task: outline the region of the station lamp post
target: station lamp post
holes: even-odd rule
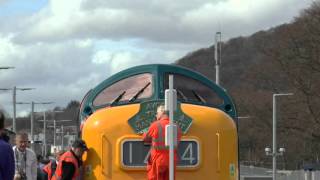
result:
[[[46,105],[52,104],[55,102],[36,102],[32,101],[31,104],[31,137],[33,142],[34,138],[34,108],[35,104]],[[45,120],[45,111],[44,113],[44,120]],[[45,130],[45,126],[44,127],[44,132]],[[44,121],[44,125],[45,125],[45,121]]]
[[[54,139],[53,138],[54,142],[53,144],[55,148],[57,144],[56,141],[57,127],[57,123],[70,122],[73,120],[60,120],[62,119],[57,120],[56,115],[56,113],[62,113],[66,111],[59,111],[55,110],[57,111],[52,111],[53,115],[53,120],[49,121],[47,121],[48,123],[51,122],[49,123],[53,122],[53,126],[48,126],[46,127],[53,128],[54,130],[54,135],[53,133]],[[61,134],[62,139],[61,144],[63,144],[63,132],[64,125],[60,125],[60,129],[62,132],[60,132]],[[63,145],[61,145],[62,150],[63,149]]]
[[[64,134],[65,128],[74,127],[76,128],[76,125],[70,125],[68,126],[60,125],[59,131],[60,130],[58,133],[60,134],[61,138],[61,150],[64,150],[64,136],[65,136]],[[69,122],[73,120],[58,120],[60,121],[56,121],[59,122]],[[76,130],[74,133],[75,137],[77,134]],[[54,128],[53,126],[49,126],[49,127]]]
[[[276,180],[276,157],[283,154],[285,152],[285,148],[279,148],[279,152],[277,152],[277,145],[276,136],[276,132],[277,118],[276,120],[277,115],[276,102],[276,97],[281,96],[289,96],[294,94],[292,93],[282,93],[280,94],[273,94],[273,149],[271,152],[271,148],[267,147],[268,148],[265,148],[266,155],[271,156],[272,156],[273,160],[273,180]]]
[[[56,132],[57,128],[56,127],[56,123],[69,122],[73,121],[71,120],[57,120],[59,121],[55,121],[54,124],[54,131],[55,129],[54,136],[54,146],[56,146]],[[62,135],[61,134],[62,137],[62,143],[63,141],[63,126],[65,125],[61,125],[61,129],[62,133],[61,131]]]
[[[46,137],[46,111],[43,111],[43,120],[39,120],[42,121],[43,121],[43,135],[44,133],[43,140],[43,156],[46,157],[47,148]],[[31,114],[35,113],[34,112],[34,104],[41,104],[46,105],[55,103],[53,102],[33,102],[31,103],[32,105],[32,110]],[[32,132],[31,130],[32,134],[32,142],[33,140],[33,128],[34,130],[33,125],[33,114],[32,116]]]
[[[54,146],[56,146],[56,121],[57,123],[56,118],[56,113],[62,113],[65,111],[53,111],[53,115],[54,121],[53,119],[54,127],[53,125],[54,131]]]
[[[36,88],[18,88],[15,86],[12,88],[0,88],[0,90],[6,90],[4,91],[11,90],[12,90],[13,94],[13,125],[12,123],[13,129],[12,129],[15,133],[16,131],[16,91],[18,90],[23,91],[32,90]]]
[[[53,113],[53,119],[54,117],[53,121],[54,125],[53,124],[54,132],[54,146],[56,146],[56,128],[57,130],[56,126],[56,123],[69,122],[73,121],[69,119],[67,120],[57,120],[56,115],[55,117],[56,113],[62,113],[65,111],[53,111],[54,115]],[[61,126],[63,130],[63,125],[61,125]],[[63,136],[63,133],[62,134]]]
[[[69,127],[76,127],[74,125],[68,126],[65,126],[61,125],[61,147],[63,151],[64,149],[64,135],[65,137],[64,131],[66,127],[68,128]]]
[[[26,102],[16,102],[16,104],[21,105],[31,104],[32,103]],[[31,141],[32,143],[32,140]]]
[[[219,85],[220,85],[220,73],[221,57],[221,34],[222,36],[221,32],[216,32],[215,41],[215,49],[214,58],[215,62],[216,76],[216,84]]]

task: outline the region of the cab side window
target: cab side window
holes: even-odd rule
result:
[[[97,106],[108,105],[108,104],[113,105],[119,102],[133,102],[139,99],[142,99],[151,97],[153,93],[152,74],[150,73],[143,73],[145,74],[140,74],[129,77],[116,82],[113,84],[107,87],[97,95],[93,102],[93,105],[97,107]]]

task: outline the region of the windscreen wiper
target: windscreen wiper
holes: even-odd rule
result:
[[[182,97],[184,101],[187,101],[188,99],[184,94],[182,91],[178,90],[177,89],[177,93]]]
[[[206,103],[205,99],[202,97],[197,93],[193,90],[192,91],[193,93],[198,100],[199,101],[203,103]]]
[[[122,93],[118,95],[118,97],[113,100],[110,104],[110,105],[114,105],[116,103],[120,101],[126,92],[127,91],[123,91]]]
[[[132,102],[136,100],[144,91],[151,83],[152,82],[148,82],[145,86],[136,93],[129,101],[130,102]]]

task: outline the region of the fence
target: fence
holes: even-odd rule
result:
[[[287,173],[282,174],[282,173],[278,175],[278,180],[320,180],[320,171],[311,171],[298,170],[294,171],[287,171]]]
[[[262,180],[272,179],[272,169],[263,168],[250,166],[240,166],[240,180]],[[320,171],[310,171],[298,170],[292,171],[282,170],[278,170],[277,173],[277,180],[320,180]]]

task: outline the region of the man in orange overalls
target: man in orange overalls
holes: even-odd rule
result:
[[[151,124],[148,132],[143,135],[143,141],[147,143],[151,143],[151,150],[150,155],[147,166],[148,176],[148,180],[169,180],[169,147],[165,146],[165,129],[166,125],[169,125],[169,118],[165,112],[165,109],[163,105],[160,105],[157,109],[156,121]],[[179,127],[178,128],[177,135],[177,140],[179,144],[181,137],[181,131]],[[177,158],[178,160],[176,148],[174,151],[174,156],[175,166],[176,168]]]

